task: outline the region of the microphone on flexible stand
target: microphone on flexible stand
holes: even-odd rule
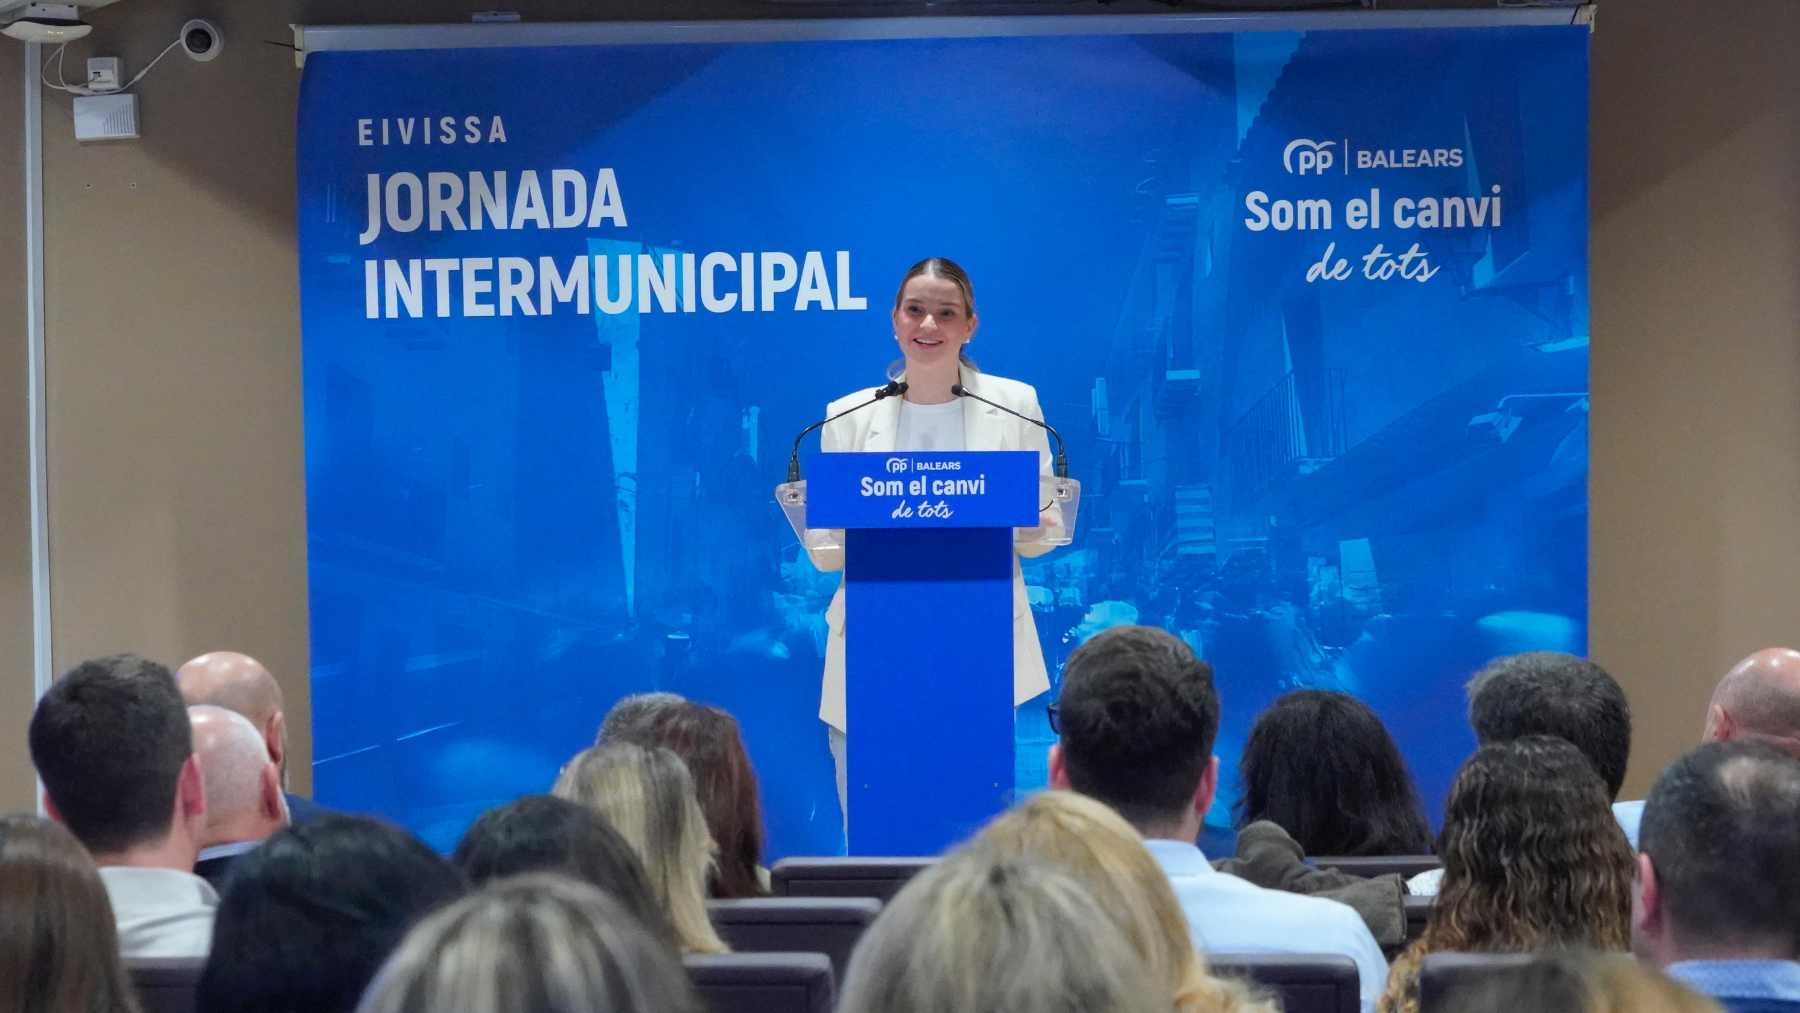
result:
[[[953,396],[970,398],[1037,426],[1044,428],[1056,441],[1057,449],[1053,464],[1054,477],[1065,480],[1068,476],[1068,465],[1064,441],[1056,429],[1043,420],[1033,418],[1008,407],[978,395],[959,383],[951,386]]]
[[[868,400],[836,414],[808,425],[794,439],[787,470],[787,483],[800,481],[799,449],[801,441],[812,432],[836,420],[870,405],[885,398],[904,394],[909,387],[905,381],[891,381],[876,390],[873,397]]]

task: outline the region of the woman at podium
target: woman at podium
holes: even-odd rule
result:
[[[917,262],[904,274],[891,314],[893,335],[903,357],[889,369],[890,377],[906,384],[902,397],[886,397],[825,426],[820,437],[823,452],[962,451],[1035,450],[1039,456],[1041,478],[1052,475],[1052,458],[1045,429],[978,400],[952,393],[957,386],[1035,420],[1043,418],[1036,391],[1028,384],[979,372],[965,351],[980,325],[971,281],[962,267],[947,258],[933,257]],[[820,717],[828,726],[841,807],[847,803],[844,590],[841,583],[826,612],[828,629]],[[1013,569],[1013,698],[1015,706],[1050,689],[1047,673],[1017,556],[1039,556],[1054,546],[1046,541],[1016,541]],[[809,555],[821,571],[843,570],[842,549],[808,546]],[[825,413],[827,418],[871,399],[878,388],[865,388],[832,401]]]

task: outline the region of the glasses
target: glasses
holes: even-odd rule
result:
[[[1046,708],[1046,713],[1050,729],[1052,733],[1059,736],[1061,735],[1060,721],[1060,706],[1057,704],[1049,704]]]

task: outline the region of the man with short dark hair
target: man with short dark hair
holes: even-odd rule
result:
[[[1709,742],[1678,760],[1661,774],[1646,802],[1633,911],[1633,950],[1643,959],[1664,968],[1672,977],[1713,998],[1733,1013],[1800,1011],[1800,864],[1800,761],[1764,742]]]
[[[1182,641],[1161,629],[1126,625],[1106,631],[1085,642],[1068,659],[1052,721],[1061,738],[1049,754],[1050,785],[1082,793],[1112,806],[1146,838],[1146,846],[1169,875],[1198,947],[1207,952],[1329,953],[1350,956],[1358,966],[1363,1009],[1372,1010],[1389,969],[1361,916],[1348,906],[1324,899],[1264,889],[1232,875],[1215,871],[1195,843],[1218,786],[1218,757],[1211,755],[1220,722],[1220,704],[1210,669]]]
[[[98,866],[117,922],[122,953],[128,957],[206,956],[219,897],[204,880],[192,874],[206,815],[200,766],[193,755],[189,715],[167,667],[127,653],[80,663],[53,683],[35,709],[29,728],[29,750],[45,789],[47,810],[82,842]]]
[[[1560,652],[1540,651],[1505,656],[1488,662],[1467,684],[1468,720],[1481,746],[1535,735],[1558,736],[1576,747],[1594,768],[1615,800],[1625,779],[1632,733],[1630,708],[1623,689],[1607,671],[1592,660]],[[1407,881],[1409,893],[1435,896],[1442,878],[1441,868],[1418,874]]]
[[[1631,742],[1631,713],[1623,688],[1607,671],[1591,660],[1559,652],[1541,651],[1513,655],[1492,660],[1468,683],[1468,719],[1480,745],[1514,740],[1531,734],[1561,737],[1577,747],[1595,768],[1613,798],[1617,797],[1625,777]]]

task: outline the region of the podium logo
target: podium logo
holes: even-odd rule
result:
[[[908,470],[909,464],[908,459],[903,457],[889,457],[885,463],[886,472],[890,474],[902,473]]]
[[[1305,175],[1309,174],[1322,175],[1335,163],[1336,155],[1331,149],[1336,145],[1336,141],[1317,141],[1306,138],[1296,138],[1288,143],[1282,154],[1283,167],[1290,174]]]

